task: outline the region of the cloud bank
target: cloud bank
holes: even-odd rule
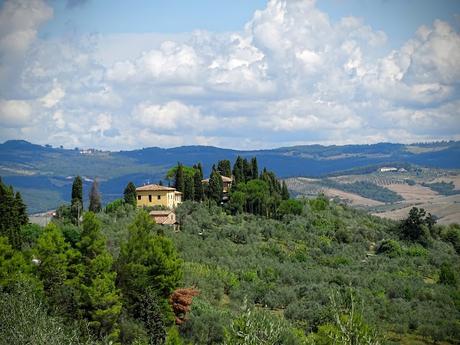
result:
[[[0,9],[0,139],[21,138],[44,144],[121,149],[155,146],[165,147],[189,144],[203,144],[237,148],[259,148],[312,143],[371,143],[383,141],[409,142],[460,138],[460,34],[448,23],[438,20],[419,28],[412,38],[396,50],[387,50],[388,36],[354,17],[346,17],[334,23],[309,0],[302,1],[270,0],[264,10],[256,11],[250,21],[237,33],[191,32],[176,40],[170,37],[152,39],[146,34],[73,36],[64,38],[38,39],[37,33],[41,25],[53,17],[53,9],[44,0],[6,1]],[[134,54],[127,54],[134,41],[138,48]]]

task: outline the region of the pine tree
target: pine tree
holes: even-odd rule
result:
[[[200,172],[201,171],[197,169],[194,176],[194,201],[201,202],[204,198],[204,192],[202,180],[202,176]]]
[[[106,240],[101,231],[101,223],[92,212],[88,212],[84,215],[81,239],[77,245],[81,255],[81,275],[76,279],[80,297],[78,303],[81,315],[89,321],[89,326],[93,333],[100,338],[108,336],[111,341],[117,341],[119,334],[119,330],[117,322],[121,312],[121,303],[119,292],[115,286],[116,272],[112,272],[113,259],[106,246]]]
[[[208,195],[209,199],[216,201],[218,203],[220,203],[222,199],[223,191],[223,185],[221,176],[213,166],[213,169],[210,176],[208,188]]]
[[[89,204],[89,211],[96,213],[100,212],[102,207],[101,204],[101,196],[100,194],[97,180],[95,179],[93,182],[92,187],[90,191],[89,198],[90,203]]]
[[[131,204],[129,205],[135,206],[137,205],[136,194],[136,189],[135,185],[131,182],[129,182],[125,188],[124,191],[124,200],[126,204]]]
[[[185,181],[183,165],[180,163],[178,163],[178,164],[175,177],[175,186],[176,190],[182,193],[184,193],[185,189]]]
[[[164,333],[161,329],[161,320],[157,316],[166,314],[171,311],[167,300],[182,278],[181,261],[175,249],[171,240],[155,233],[156,226],[146,212],[142,211],[136,217],[134,221],[128,228],[128,238],[126,242],[122,243],[117,266],[119,273],[119,285],[123,292],[127,307],[133,317],[143,320],[151,338],[155,339],[164,337]]]
[[[257,159],[258,158],[254,157],[251,159],[252,171],[252,177],[253,179],[257,179],[259,174],[258,171],[258,166]]]

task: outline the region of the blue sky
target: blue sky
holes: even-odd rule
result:
[[[312,143],[330,144],[428,141],[460,138],[459,88],[460,72],[460,1],[454,0],[347,0],[270,0],[196,1],[22,0],[0,1],[0,140],[24,139],[43,144],[121,149],[155,146],[166,147],[197,144],[236,148],[263,148]]]

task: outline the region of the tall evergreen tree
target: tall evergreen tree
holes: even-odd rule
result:
[[[24,203],[21,196],[20,192],[16,192],[15,199],[15,206],[18,219],[20,225],[24,225],[28,223],[29,221],[26,205]]]
[[[20,233],[21,219],[18,213],[18,210],[14,193],[12,186],[8,187],[4,185],[0,178],[0,236],[5,236],[8,240],[11,245],[16,249],[20,249],[21,245],[21,237]]]
[[[81,177],[80,176],[76,176],[74,180],[72,185],[72,189],[71,198],[72,204],[74,201],[75,200],[79,200],[82,206],[83,204],[83,182]]]
[[[81,255],[81,263],[78,265],[81,272],[75,280],[79,291],[79,299],[78,304],[81,315],[89,321],[89,326],[93,333],[100,338],[108,337],[109,340],[116,341],[119,336],[118,320],[121,312],[121,300],[118,291],[115,286],[116,272],[112,272],[113,259],[106,246],[106,240],[101,231],[101,223],[92,212],[88,212],[84,215],[81,239],[77,245]]]
[[[136,188],[133,182],[129,182],[125,188],[124,191],[124,200],[126,204],[131,204],[129,205],[135,206],[137,205],[136,194]]]
[[[100,212],[102,207],[101,202],[101,196],[100,194],[97,180],[95,179],[93,182],[92,187],[90,191],[89,198],[89,211],[96,213]]]
[[[219,203],[221,202],[223,193],[223,184],[221,176],[215,168],[213,166],[213,169],[210,176],[208,188],[208,195],[209,199],[211,199]]]
[[[182,193],[186,192],[185,191],[185,181],[183,165],[180,163],[178,163],[178,164],[175,177],[175,186],[176,190]]]
[[[243,159],[239,156],[238,156],[234,164],[232,172],[235,180],[235,185],[239,184],[241,182],[245,182],[244,176],[244,172]]]
[[[243,167],[244,181],[246,181],[246,182],[251,180],[254,178],[252,170],[252,165],[248,162],[247,158],[243,159]]]
[[[164,337],[164,330],[161,330],[161,315],[167,314],[170,309],[167,300],[182,278],[181,261],[170,239],[155,233],[155,225],[147,213],[143,211],[136,216],[134,221],[128,228],[128,238],[126,242],[122,243],[117,266],[119,271],[119,283],[128,309],[132,316],[143,321],[152,340]]]
[[[252,177],[253,179],[257,179],[259,175],[258,170],[258,166],[257,159],[258,158],[254,157],[251,159],[252,173]]]
[[[80,218],[83,212],[83,183],[81,177],[77,176],[74,180],[72,185],[71,200],[71,220],[73,224],[78,225],[80,224]]]
[[[288,200],[290,197],[286,182],[283,179],[281,193],[282,200]]]
[[[197,165],[196,169],[198,170],[201,178],[203,181],[203,171],[201,163],[199,162]]]
[[[203,200],[204,196],[204,192],[202,180],[202,176],[200,172],[201,171],[197,169],[194,176],[194,201],[200,202]]]
[[[217,170],[221,176],[225,176],[230,177],[232,176],[231,168],[231,164],[229,160],[220,160],[218,163]]]
[[[184,176],[184,186],[185,184],[184,191],[184,200],[193,200],[194,198],[194,178],[188,174]]]

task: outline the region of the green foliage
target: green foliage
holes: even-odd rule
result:
[[[89,198],[89,211],[96,213],[101,211],[102,207],[101,200],[101,196],[100,194],[97,180],[94,180],[90,191]]]
[[[179,334],[179,332],[177,328],[173,326],[168,330],[166,340],[165,345],[182,345],[184,344]]]
[[[310,337],[310,343],[321,345],[333,345],[337,344],[346,345],[378,345],[383,344],[381,337],[377,331],[367,323],[366,323],[361,311],[357,310],[353,295],[351,295],[348,305],[343,306],[339,305],[333,294],[331,300],[331,306],[333,317],[333,322],[325,324],[319,327],[318,332]]]
[[[231,169],[231,165],[229,160],[220,160],[217,165],[217,169],[218,173],[222,176],[230,177],[232,176]]]
[[[407,219],[401,222],[399,229],[400,229],[401,237],[407,240],[417,242],[425,246],[429,245],[430,238],[430,234],[429,227],[432,226],[432,218],[430,214],[427,217],[425,210],[421,208],[420,209],[413,207],[410,211]]]
[[[4,289],[8,290],[18,282],[23,282],[32,286],[39,290],[41,286],[31,274],[33,270],[31,264],[25,260],[23,253],[15,250],[8,242],[8,238],[0,236],[0,290]]]
[[[136,188],[133,182],[130,181],[125,188],[123,194],[123,199],[126,204],[129,204],[133,206],[134,207],[136,207],[137,203],[136,196]]]
[[[233,167],[232,174],[234,177],[235,181],[235,185],[237,185],[242,182],[245,182],[245,175],[244,170],[243,161],[242,157],[238,156],[235,162]]]
[[[442,284],[448,285],[457,286],[458,282],[458,278],[457,273],[454,269],[451,264],[447,263],[443,263],[441,267],[440,273],[439,276],[439,282]]]
[[[443,240],[452,244],[458,254],[460,254],[460,226],[457,224],[453,224],[441,230],[441,237]]]
[[[402,255],[402,249],[398,241],[392,240],[384,240],[378,245],[377,249],[377,253],[380,254],[385,254],[389,256],[390,257],[396,257]]]
[[[386,188],[367,181],[358,181],[351,183],[340,183],[330,179],[321,181],[321,184],[326,187],[335,188],[341,190],[357,194],[363,197],[387,203],[393,203],[404,199],[397,193]]]
[[[424,183],[422,183],[422,186],[428,187],[434,191],[442,195],[446,195],[446,196],[458,194],[460,193],[460,191],[456,190],[455,187],[454,183],[452,181],[448,183],[444,182]]]
[[[130,202],[126,202],[126,198],[124,199],[117,199],[107,204],[105,208],[105,212],[108,213],[115,213],[126,204],[131,205],[133,204]],[[130,196],[128,196],[128,201],[130,198]],[[134,196],[134,198],[134,203],[136,200]]]
[[[185,175],[184,182],[185,187],[184,192],[184,200],[194,200],[195,196],[194,185],[195,185],[195,181],[193,176]]]
[[[119,283],[129,311],[132,316],[142,321],[148,333],[152,343],[163,343],[165,335],[164,324],[166,315],[171,313],[167,298],[177,286],[182,276],[181,262],[170,239],[156,234],[156,226],[145,211],[140,211],[128,229],[129,233],[127,241],[122,244],[120,255],[117,265],[119,273]]]
[[[22,247],[23,249],[27,249],[31,248],[36,244],[37,240],[44,229],[40,225],[29,223],[27,224],[22,226],[21,227],[20,232],[21,230]]]
[[[289,200],[282,200],[280,204],[277,209],[277,213],[279,217],[282,217],[288,215],[298,215],[302,214],[303,208],[303,204],[301,201],[292,199],[287,199]]]
[[[80,176],[76,176],[74,179],[72,186],[71,196],[71,200],[79,200],[82,205],[83,205],[83,182],[81,177]]]
[[[287,200],[291,197],[290,196],[286,182],[283,179],[282,185],[281,196],[282,200]]]
[[[203,180],[203,174],[201,169],[201,165],[199,164],[197,168],[193,177],[193,181],[194,189],[193,187],[194,193],[193,200],[197,202],[201,202],[204,198],[204,192],[202,180]]]
[[[0,236],[7,237],[9,242],[14,248],[19,249],[21,248],[22,241],[21,234],[21,226],[22,226],[28,223],[27,211],[19,192],[15,193],[12,186],[9,187],[5,186],[0,178]]]
[[[215,201],[216,203],[220,204],[222,197],[223,184],[221,176],[217,170],[213,169],[210,176],[209,180],[208,189],[208,198]]]
[[[51,316],[47,313],[46,306],[43,301],[31,288],[24,284],[14,285],[13,291],[9,292],[0,292],[0,345],[21,345],[25,344],[44,345],[71,345],[89,343],[80,340],[80,336],[76,328],[64,325],[64,320],[60,318]]]
[[[107,250],[105,237],[101,234],[101,223],[97,218],[94,213],[89,212],[84,215],[81,239],[77,246],[81,254],[81,260],[74,269],[78,274],[74,279],[72,283],[79,290],[78,305],[79,311],[84,318],[88,320],[88,324],[92,332],[99,338],[110,337],[108,339],[117,340],[119,335],[119,331],[117,323],[121,310],[121,302],[119,293],[115,286],[116,273],[112,271],[113,258]]]
[[[253,345],[266,344],[270,345],[287,344],[301,344],[301,339],[298,338],[295,333],[284,320],[273,315],[265,311],[245,306],[243,312],[233,320],[225,335],[225,339],[224,344],[229,345]]]

